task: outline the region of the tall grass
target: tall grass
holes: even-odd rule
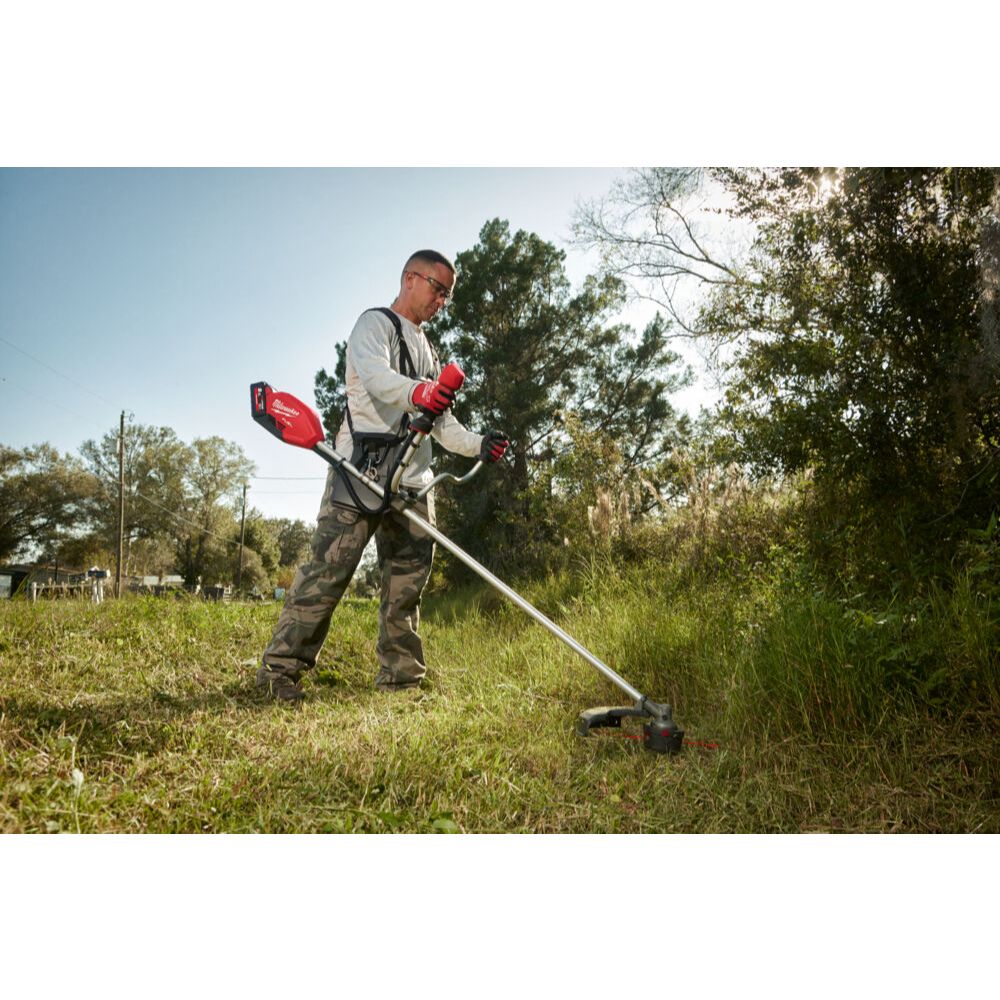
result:
[[[672,704],[692,743],[675,759],[647,753],[632,730],[575,736],[574,717],[587,707],[628,701],[617,688],[486,585],[432,589],[425,601],[422,630],[430,668],[424,690],[386,697],[373,689],[377,601],[348,597],[338,610],[318,668],[307,681],[308,701],[298,710],[264,701],[253,687],[254,668],[279,612],[277,606],[221,606],[148,598],[102,604],[4,602],[0,607],[0,831],[606,832],[735,831],[1000,831],[1000,640],[991,548],[980,548],[948,574],[906,593],[852,589],[815,571],[791,531],[765,528],[772,511],[744,512],[747,531],[730,519],[724,531],[694,530],[689,522],[637,531],[579,559],[569,569],[523,585],[524,595],[649,697]]]

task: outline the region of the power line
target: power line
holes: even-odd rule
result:
[[[23,386],[10,380],[7,376],[0,376],[0,381],[4,382],[27,395],[31,399],[44,402],[49,405],[57,407],[66,413],[78,419],[86,421],[88,425],[96,427],[100,418],[93,413],[88,416],[67,407],[63,404],[40,395],[36,392],[29,390]]]
[[[313,481],[324,480],[328,477],[323,476],[319,477],[315,476],[258,476],[254,475],[247,478],[262,480],[281,480],[283,481],[292,480]]]
[[[131,494],[139,497],[159,508],[175,519],[195,527],[206,534],[218,539],[229,545],[239,545],[237,541],[225,538],[197,523],[180,515],[156,501],[146,496],[137,490],[133,490]],[[98,476],[93,477],[109,497],[116,499],[110,492],[105,484]]]
[[[114,404],[86,386],[56,369],[44,361],[38,358],[9,341],[0,335],[0,341],[62,378],[108,405],[117,409]]]
[[[225,538],[213,532],[199,524],[178,514],[154,500],[135,490],[135,495],[160,508],[173,517],[197,528],[201,531],[230,545],[239,545],[239,542]]]

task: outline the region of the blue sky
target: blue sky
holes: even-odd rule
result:
[[[452,255],[473,245],[484,222],[498,215],[568,249],[567,272],[576,284],[595,262],[565,245],[575,202],[604,194],[620,171],[612,169],[335,169],[294,170],[25,169],[0,171],[0,441],[17,448],[47,440],[63,451],[75,451],[82,441],[116,427],[123,408],[140,423],[171,426],[183,440],[216,434],[239,443],[263,476],[323,476],[326,468],[316,456],[283,445],[261,431],[248,417],[248,385],[261,378],[312,403],[313,377],[318,368],[334,366],[334,345],[345,338],[361,310],[393,300],[401,264],[412,250],[429,245]],[[250,504],[269,515],[314,519],[320,484],[306,480],[258,480],[251,484]],[[652,308],[635,306],[623,318],[637,326],[651,317]]]

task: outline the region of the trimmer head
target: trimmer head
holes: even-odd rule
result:
[[[577,734],[586,737],[593,728],[620,728],[622,718],[627,717],[645,718],[643,743],[647,750],[662,753],[678,753],[682,749],[684,733],[673,720],[670,706],[644,699],[633,707],[599,707],[586,710],[577,719]]]

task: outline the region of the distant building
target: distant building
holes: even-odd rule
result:
[[[79,583],[87,578],[87,571],[65,567],[50,563],[43,564],[18,564],[0,565],[0,599],[12,597],[22,590],[26,593],[32,583],[42,584],[53,583]]]

